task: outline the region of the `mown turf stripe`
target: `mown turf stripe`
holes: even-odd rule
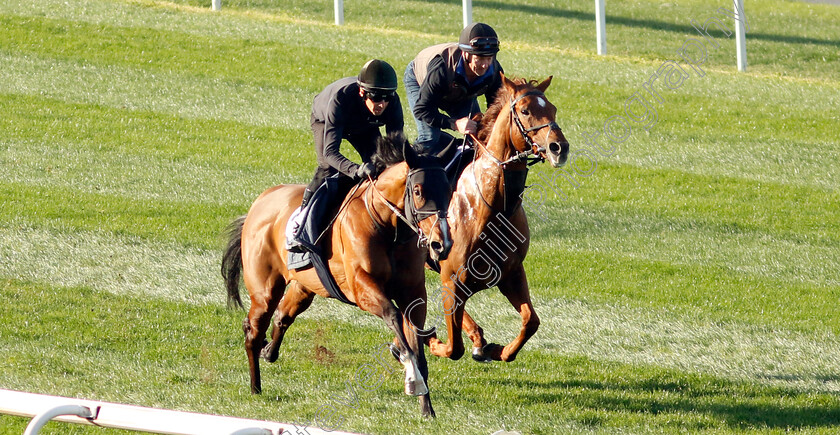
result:
[[[30,227],[5,224],[0,233],[0,257],[4,266],[3,277],[31,281],[48,282],[67,287],[84,286],[113,293],[143,295],[201,303],[219,303],[224,301],[221,279],[217,272],[219,268],[219,253],[214,250],[202,250],[172,243],[145,240],[135,237],[95,231],[48,231]]]
[[[0,183],[0,221],[4,222],[5,231],[13,231],[17,228],[27,228],[56,229],[64,231],[101,231],[107,233],[171,243],[204,249],[217,249],[220,245],[219,234],[233,218],[247,211],[247,206],[220,206],[197,202],[182,201],[176,202],[154,201],[80,192],[72,189],[53,188],[49,189],[43,187]]]
[[[10,93],[40,95],[65,101],[101,105],[131,110],[147,110],[190,118],[230,120],[261,126],[275,126],[287,128],[303,128],[308,126],[308,117],[299,114],[306,113],[311,105],[311,93],[305,90],[292,88],[279,89],[215,79],[209,79],[173,72],[152,71],[136,68],[75,62],[54,58],[15,55],[0,51],[0,62],[5,66],[0,72],[0,93]]]
[[[249,171],[243,178],[251,177],[256,172],[272,173],[280,180],[291,180],[305,173],[308,179],[312,168],[306,167],[314,156],[310,129],[263,127],[231,121],[184,118],[169,114],[90,104],[68,102],[36,95],[0,94],[0,108],[7,115],[0,121],[3,143],[19,142],[13,146],[6,145],[3,152],[27,154],[29,148],[54,147],[53,151],[40,149],[45,152],[69,153],[100,154],[106,161],[109,155],[122,155],[129,159],[145,158],[163,165],[183,164],[219,171]],[[197,179],[202,178],[202,172],[192,174]],[[230,174],[231,182],[239,177]]]
[[[575,251],[602,252],[613,255],[683,265],[720,267],[735,272],[791,283],[808,283],[827,288],[837,288],[840,283],[838,272],[837,243],[810,243],[798,234],[777,236],[763,231],[753,231],[726,223],[706,223],[688,219],[676,220],[626,212],[617,215],[615,209],[570,209],[558,216],[570,224],[561,229],[561,234],[540,241],[553,248]]]
[[[39,392],[221,414],[310,423],[318,407],[346,393],[357,367],[375,362],[369,350],[389,338],[381,325],[371,328],[313,316],[326,305],[316,305],[289,330],[278,363],[263,366],[264,396],[248,395],[246,363],[241,344],[240,311],[233,312],[214,305],[198,305],[132,295],[116,295],[80,287],[58,289],[29,282],[2,280],[0,294],[7,303],[0,306],[0,314],[13,321],[0,334],[6,345],[0,357],[3,387],[23,388],[38,380]],[[467,433],[485,433],[503,427],[531,433],[546,433],[591,431],[609,433],[628,427],[633,433],[678,430],[733,430],[829,427],[840,423],[840,403],[835,395],[745,383],[687,371],[657,367],[659,362],[630,364],[605,361],[531,346],[515,363],[481,365],[467,359],[455,362],[431,358],[433,396],[439,417],[433,422],[417,420],[418,427],[438,433],[464,432],[464,420],[475,419]],[[416,402],[402,395],[399,372],[395,369],[374,392],[357,390],[358,403],[354,409],[335,402],[345,419],[340,429],[367,432],[386,432],[391,418],[415,420]],[[476,402],[490,403],[502,418],[474,406]],[[600,322],[594,328],[611,328],[620,336],[621,324]],[[396,361],[383,362],[396,369]]]
[[[250,203],[268,186],[281,183],[306,182],[303,176],[294,176],[279,169],[275,172],[215,167],[205,163],[195,163],[180,161],[144,154],[125,154],[119,151],[91,151],[71,142],[45,144],[16,141],[6,141],[7,150],[0,144],[0,163],[9,168],[5,175],[5,182],[38,186],[43,189],[73,190],[79,193],[129,198],[135,201],[189,202],[195,204],[205,203],[213,206]],[[90,170],[93,162],[96,169]]]
[[[713,316],[695,317],[690,313],[664,308],[638,308],[609,304],[588,304],[558,297],[548,298],[538,296],[545,291],[536,283],[533,290],[543,326],[531,344],[535,349],[572,355],[585,355],[599,360],[659,366],[814,391],[838,391],[840,381],[831,374],[840,361],[840,339],[831,332],[804,334],[784,329],[732,322],[716,323]],[[46,231],[35,228],[15,227],[0,231],[1,246],[0,257],[9,267],[3,276],[17,280],[51,283],[68,287],[88,287],[121,295],[145,296],[163,299],[222,305],[224,300],[223,286],[218,275],[219,259],[217,251],[204,251],[176,245],[92,231]],[[469,306],[475,317],[484,327],[490,340],[506,342],[518,331],[518,317],[496,291],[474,297]],[[336,319],[373,327],[381,326],[379,320],[360,311],[322,300],[317,309],[307,316]],[[443,327],[433,313],[428,324]],[[439,293],[431,292],[435,304]]]

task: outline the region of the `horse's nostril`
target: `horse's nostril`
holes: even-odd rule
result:
[[[443,248],[443,245],[438,241],[432,241],[430,244],[430,249],[435,252],[441,252]]]
[[[551,142],[549,145],[549,150],[552,154],[556,154],[560,152],[560,144],[559,144],[556,142]]]

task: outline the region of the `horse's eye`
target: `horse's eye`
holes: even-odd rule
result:
[[[521,112],[523,116],[529,116],[530,114],[529,110],[526,108],[527,109],[522,109]]]
[[[421,187],[419,185],[415,185],[413,188],[413,194],[418,197],[421,197],[422,195]]]

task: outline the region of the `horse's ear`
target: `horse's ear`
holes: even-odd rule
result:
[[[502,82],[503,87],[512,95],[515,93],[515,83],[507,78],[502,71],[501,73],[500,71],[500,75]]]
[[[543,92],[547,91],[546,90],[549,86],[553,77],[554,76],[550,76],[542,82],[537,85],[536,88]]]
[[[409,168],[413,168],[417,167],[419,158],[417,153],[407,139],[403,143],[403,153],[405,160],[409,167]]]

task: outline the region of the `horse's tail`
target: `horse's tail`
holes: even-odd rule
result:
[[[240,295],[240,282],[243,268],[242,261],[241,244],[243,227],[246,216],[241,216],[233,221],[227,228],[228,242],[222,259],[221,272],[227,291],[227,301],[229,307],[237,307],[242,308],[243,304]]]

